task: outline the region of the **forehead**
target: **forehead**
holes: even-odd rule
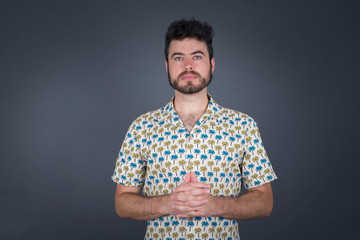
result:
[[[173,40],[170,42],[169,49],[169,54],[176,52],[183,53],[191,53],[197,51],[203,51],[207,56],[208,54],[208,52],[206,44],[204,41],[200,41],[196,39],[192,38],[185,38],[182,40]]]

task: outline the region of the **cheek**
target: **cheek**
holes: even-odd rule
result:
[[[168,71],[170,74],[170,76],[172,76],[176,77],[183,71],[179,63],[178,65],[174,64],[174,65],[170,66],[169,65]]]
[[[170,78],[170,79],[174,79],[177,78],[178,74],[177,74],[172,70],[171,69],[168,73],[168,74]]]
[[[198,72],[202,75],[204,76],[208,75],[211,70],[210,66],[205,66],[207,67],[202,66],[201,68],[198,68]]]

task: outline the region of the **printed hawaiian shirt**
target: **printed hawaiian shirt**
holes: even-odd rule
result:
[[[120,150],[112,178],[115,182],[123,185],[141,187],[144,197],[150,197],[170,194],[174,188],[184,181],[186,173],[191,171],[195,173],[199,181],[207,183],[211,186],[210,194],[216,196],[227,196],[234,197],[239,196],[242,186],[249,189],[277,179],[262,142],[256,122],[249,116],[243,113],[222,107],[209,96],[210,100],[206,111],[189,133],[173,107],[173,99],[163,108],[149,112],[137,118],[130,126]],[[237,221],[216,216],[208,217],[200,217],[178,218],[174,215],[168,215],[147,221],[146,239],[240,239]]]

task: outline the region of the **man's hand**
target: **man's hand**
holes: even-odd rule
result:
[[[218,197],[209,195],[210,186],[204,183],[198,182],[194,173],[187,173],[185,180],[180,186],[176,187],[172,193],[168,195],[147,198],[139,195],[140,188],[117,184],[115,196],[115,208],[117,213],[120,217],[141,220],[148,220],[161,217],[167,215],[175,215],[180,218],[197,216],[201,217],[216,216],[220,216],[224,218],[235,219],[250,219],[269,216],[272,210],[273,202],[271,183],[267,183],[260,186],[249,189],[247,193],[237,197]]]
[[[176,216],[180,218],[188,217],[193,216],[211,216],[211,211],[213,207],[213,200],[210,194],[210,187],[208,184],[202,183],[198,181],[194,172],[191,172],[186,174],[184,182],[180,186],[176,187],[171,195],[172,203],[172,207],[175,211]]]

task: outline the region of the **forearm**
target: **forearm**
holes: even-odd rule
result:
[[[139,194],[131,193],[123,193],[115,199],[115,209],[118,215],[123,218],[130,218],[136,220],[148,220],[161,217],[161,216],[168,215],[169,213],[167,206],[168,199],[167,201],[168,196],[159,196],[150,198],[141,196]]]
[[[219,216],[230,219],[251,219],[256,218],[265,217],[269,216],[272,210],[273,205],[273,201],[272,194],[270,196],[258,191],[252,191],[238,197],[212,197],[215,203],[214,215]]]

